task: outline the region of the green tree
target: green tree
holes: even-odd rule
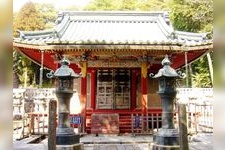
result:
[[[124,11],[129,10],[140,10],[141,3],[140,0],[121,0],[120,3],[118,2],[120,4],[118,9],[121,10],[126,10]]]
[[[83,8],[78,6],[72,5],[70,6],[65,7],[64,11],[65,10],[72,11],[79,11],[83,10]]]
[[[140,0],[93,0],[91,4],[86,7],[85,6],[85,10],[116,10],[120,11],[124,10],[122,11],[131,10],[139,10],[140,8]]]
[[[85,10],[119,10],[123,11],[134,10],[151,11],[155,11],[155,10],[159,11],[164,10],[168,10],[169,6],[168,4],[169,0],[93,0],[91,4],[86,7],[85,6]]]
[[[170,4],[170,9],[171,11],[170,16],[173,26],[178,30],[192,32],[208,32],[209,34],[209,38],[212,38],[213,28],[213,1],[211,0],[173,0]],[[192,85],[195,87],[208,87],[212,86],[212,84],[209,71],[209,67],[208,63],[207,56],[204,56],[204,58],[202,58],[195,62],[192,66],[193,74],[190,76],[192,81]]]
[[[40,15],[40,18],[43,19],[44,23],[44,28],[46,29],[53,28],[54,24],[55,21],[57,17],[57,13],[58,13],[54,7],[53,4],[43,3],[35,3],[35,7],[37,11]]]
[[[14,63],[13,67],[14,83],[15,83],[14,87],[17,88],[20,86],[26,87],[33,84],[33,85],[37,84],[35,83],[36,79],[36,74],[38,70],[39,67],[34,63],[31,61],[26,57],[25,57],[16,51],[13,51],[13,63]]]
[[[19,35],[17,31],[18,30],[29,31],[40,30],[44,29],[45,24],[44,20],[41,16],[41,14],[37,11],[35,6],[34,3],[33,3],[29,1],[29,2],[26,3],[17,14],[14,14],[13,23],[13,35],[14,37],[18,37]],[[17,87],[19,86],[15,84],[18,84],[19,83],[20,85],[25,87],[28,86],[34,77],[39,66],[28,59],[19,53],[15,50],[13,52],[13,63],[14,61],[13,70],[13,75],[15,80],[20,80],[18,81],[14,81],[15,85],[16,88]]]
[[[37,11],[35,5],[30,1],[26,3],[25,3],[23,7],[21,9],[16,16],[14,16],[13,26],[14,32],[14,37],[17,37],[18,35],[17,30],[30,31],[39,30],[43,30],[44,28],[44,20],[45,19],[41,18],[41,14]]]
[[[120,4],[119,5],[118,0],[95,0],[93,1],[83,9],[87,10],[118,10],[118,8]]]
[[[209,70],[206,68],[208,68],[207,57],[203,57],[198,60],[198,63],[195,63],[194,72],[195,73],[191,75],[192,77],[192,86],[195,87],[212,87],[212,83],[210,77]]]
[[[170,11],[171,9],[170,17],[174,27],[179,30],[193,32],[200,32],[198,31],[211,32],[212,34],[213,10],[213,1],[211,0],[173,0],[170,4]]]
[[[143,0],[145,1],[141,1],[140,4],[140,10],[147,11],[168,11],[169,9],[169,0]]]

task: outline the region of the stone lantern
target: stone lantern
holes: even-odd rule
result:
[[[70,127],[70,100],[73,94],[73,80],[79,78],[81,74],[77,74],[69,67],[70,61],[64,58],[61,62],[61,67],[55,71],[54,75],[53,75],[56,79],[56,96],[58,100],[58,125],[56,131],[56,145],[72,145],[78,143],[80,139],[79,135],[75,134],[74,129]]]
[[[164,59],[162,61],[163,68],[160,69],[157,74],[153,75],[154,74],[150,74],[150,77],[159,79],[159,89],[158,93],[162,101],[162,127],[153,137],[153,150],[162,150],[166,149],[170,150],[179,150],[179,135],[178,130],[174,128],[174,124],[173,120],[174,116],[173,108],[174,101],[176,94],[176,80],[177,78],[181,78],[181,75],[177,73],[174,69],[170,67],[171,62],[168,58],[167,54]]]

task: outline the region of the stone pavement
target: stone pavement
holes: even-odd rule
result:
[[[189,144],[189,150],[213,150],[213,133],[198,133],[200,134],[194,135],[192,136],[190,141]]]
[[[97,137],[93,135],[87,135],[82,137],[81,136],[80,141],[85,144],[84,145],[84,150],[150,150],[153,138],[151,135],[145,136],[135,136],[135,137],[130,135],[118,136],[114,136],[100,135]],[[192,136],[189,141],[189,150],[213,150],[212,133],[210,134],[201,133],[196,135]],[[16,150],[47,150],[47,139],[44,140],[39,143],[35,144],[27,144],[31,139],[32,138],[28,138],[18,141],[14,140],[13,143],[13,149]]]
[[[107,135],[99,135],[98,137],[90,135],[88,135],[83,137],[79,140],[83,143],[84,143],[84,149],[87,150],[149,150],[152,142],[153,138],[152,136],[135,136],[127,135],[123,136]]]
[[[47,140],[42,141],[41,143],[35,144],[30,144],[29,142],[35,137],[37,136],[31,136],[33,137],[26,138],[22,140],[13,140],[13,150],[47,150]]]

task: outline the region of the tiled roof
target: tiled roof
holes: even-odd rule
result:
[[[175,31],[169,23],[168,13],[162,12],[98,12],[82,11],[80,12],[63,12],[59,14],[54,28],[50,30],[38,31],[20,31],[20,37],[13,40],[17,43],[22,43],[34,45],[50,45],[61,44],[59,45],[68,44],[74,45],[79,44],[85,44],[92,45],[97,44],[116,45],[118,44],[125,45],[182,45],[190,46],[207,45],[213,41],[206,38],[207,33],[191,33],[187,32]]]

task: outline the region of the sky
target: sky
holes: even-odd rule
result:
[[[55,7],[56,9],[61,7],[65,7],[73,5],[82,7],[88,4],[91,0],[13,0],[13,12],[18,12],[20,9],[26,2],[31,1],[37,3],[35,2],[40,3],[52,3]]]

